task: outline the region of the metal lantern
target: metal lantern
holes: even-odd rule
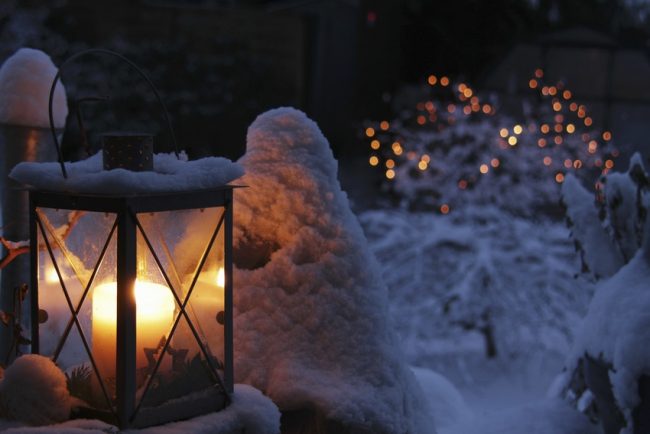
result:
[[[123,427],[142,427],[178,420],[221,409],[228,405],[233,388],[232,266],[233,186],[206,190],[125,195],[76,193],[29,190],[29,205],[31,256],[31,310],[32,352],[49,356],[66,372],[70,393],[86,403],[76,410],[79,417],[97,417]],[[142,134],[110,134],[110,152],[125,154],[128,164],[113,161],[114,167],[125,167],[141,153],[138,146],[150,147],[150,140]],[[71,57],[68,61],[87,53],[114,55],[134,67],[151,86],[168,118],[165,108],[152,83],[134,64],[116,53],[104,50],[90,50]],[[67,177],[56,135],[54,136],[63,176]],[[50,120],[52,116],[52,101],[50,97]]]

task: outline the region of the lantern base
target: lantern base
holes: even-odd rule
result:
[[[172,422],[188,419],[205,414],[222,410],[227,406],[230,401],[225,393],[216,386],[175,399],[155,407],[143,407],[139,409],[135,418],[131,421],[117,422],[115,415],[111,412],[84,406],[74,407],[72,413],[72,419],[98,419],[108,423],[118,425],[122,428],[142,428],[160,425]]]

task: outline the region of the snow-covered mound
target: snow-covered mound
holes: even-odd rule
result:
[[[650,301],[650,268],[649,259],[644,250],[640,250],[633,259],[614,276],[600,284],[579,331],[571,358],[571,365],[576,366],[578,359],[587,354],[596,360],[600,358],[613,365],[614,369],[609,372],[612,387],[618,406],[622,409],[625,416],[641,402],[638,393],[638,381],[640,376],[650,371]]]
[[[48,105],[50,89],[54,78],[58,70],[48,55],[39,50],[28,48],[21,48],[4,62],[0,68],[0,123],[44,128],[49,127]],[[59,80],[56,86],[52,106],[54,124],[55,128],[64,128],[68,112],[67,101],[64,87]]]
[[[44,425],[67,420],[70,414],[71,406],[71,399],[69,394],[65,375],[49,358],[29,353],[18,358],[8,367],[0,384],[0,417],[17,420],[32,425]]]
[[[547,400],[541,402],[479,416],[469,421],[441,430],[441,434],[601,434],[600,429],[590,423],[586,417],[570,407],[564,402],[560,400]]]
[[[337,179],[337,166],[327,141],[314,122],[295,109],[281,108],[261,114],[248,129],[246,154],[240,161],[247,172],[242,182],[251,187],[237,192],[236,202],[235,257],[237,262],[235,304],[236,375],[239,382],[249,383],[263,391],[283,410],[315,409],[331,422],[355,430],[377,433],[419,433],[433,430],[425,399],[412,373],[403,360],[402,352],[388,314],[387,291],[381,277],[381,272]]]
[[[414,373],[427,398],[437,426],[441,429],[468,420],[472,418],[472,413],[457,388],[446,378],[442,375],[426,368],[412,367]]]
[[[95,194],[127,194],[183,191],[216,188],[242,176],[243,170],[241,166],[227,159],[219,157],[208,157],[188,162],[185,154],[181,154],[181,159],[177,159],[174,154],[154,154],[154,171],[135,172],[123,169],[104,170],[101,151],[85,160],[66,164],[68,178],[63,178],[59,162],[23,162],[14,167],[8,176],[19,182],[43,190]]]

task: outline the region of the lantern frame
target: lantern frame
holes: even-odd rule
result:
[[[33,189],[29,190],[29,214],[31,283],[31,352],[40,353],[39,316],[39,252],[44,248],[48,251],[61,284],[71,315],[66,331],[60,338],[59,347],[64,345],[72,326],[76,327],[82,340],[94,372],[99,380],[110,411],[93,410],[92,414],[83,416],[95,417],[117,424],[120,428],[149,426],[192,417],[221,409],[228,405],[233,391],[232,238],[233,224],[233,191],[237,186],[227,185],[216,189],[162,193],[123,195],[96,195],[46,191]],[[148,250],[153,256],[159,269],[175,299],[174,323],[157,363],[146,384],[144,394],[149,391],[152,377],[156,374],[173,335],[182,318],[186,319],[200,348],[217,380],[214,386],[223,389],[224,403],[201,401],[179,413],[164,411],[152,412],[142,408],[143,396],[136,405],[136,303],[133,290],[137,274],[138,242],[138,233],[142,234]],[[73,305],[65,285],[65,281],[59,269],[38,212],[39,207],[61,210],[99,212],[115,214],[116,220],[101,254],[102,258],[115,231],[116,235],[117,316],[116,327],[116,369],[115,406],[113,407],[79,321],[78,315],[86,296],[92,287],[94,277],[101,264],[99,260],[77,306]],[[211,208],[223,208],[222,213],[184,299],[180,289],[174,286],[151,244],[138,218],[138,214]],[[224,343],[223,379],[211,364],[204,345],[186,311],[193,289],[207,257],[219,232],[223,230],[224,304],[223,330]],[[38,246],[39,233],[43,236],[44,246]]]

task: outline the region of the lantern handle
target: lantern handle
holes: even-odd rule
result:
[[[144,71],[133,62],[120,54],[107,49],[97,48],[92,48],[78,52],[67,58],[60,66],[54,78],[49,95],[48,110],[50,127],[62,172],[64,178],[67,178],[67,172],[65,168],[62,151],[59,143],[54,125],[52,107],[54,94],[57,82],[60,80],[62,70],[65,65],[79,58],[88,54],[106,54],[117,58],[123,61],[133,68],[149,85],[162,109],[163,114],[166,121],[174,148],[174,152],[177,158],[180,159],[178,147],[176,138],[170,118],[166,107],[156,87]]]

